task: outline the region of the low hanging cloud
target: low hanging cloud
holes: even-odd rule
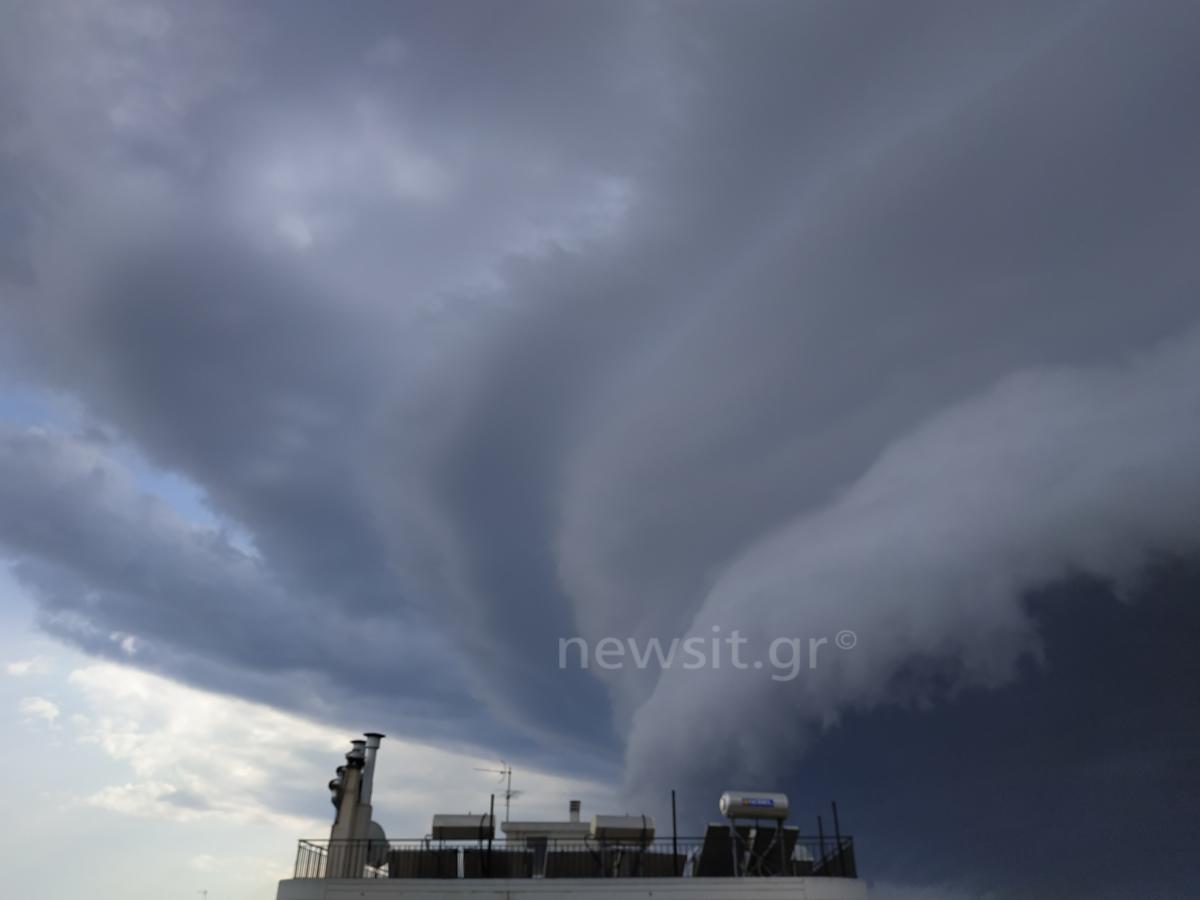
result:
[[[1195,550],[1198,255],[1195,251],[1199,15],[1194,4],[1020,4],[871,9],[839,3],[687,4],[519,4],[483,17],[456,4],[409,4],[344,16],[316,7],[274,16],[264,6],[22,6],[0,34],[0,114],[9,123],[0,155],[0,365],[25,396],[67,398],[72,415],[16,413],[0,433],[0,544],[46,629],[96,655],[284,709],[495,753],[641,786],[762,777],[784,770],[840,715],[972,685],[1002,685],[1041,645],[1021,599],[1029,589],[1084,573],[1136,598],[1138,574],[1158,556]],[[857,633],[858,645],[784,685],[763,672],[558,669],[558,639],[707,637],[715,626],[763,639]],[[147,788],[116,789],[112,803],[144,803]]]
[[[726,776],[767,780],[844,711],[885,703],[927,700],[964,686],[996,687],[1012,679],[1021,656],[1039,653],[1038,637],[1022,600],[1030,591],[1077,575],[1109,582],[1118,594],[1135,595],[1138,578],[1155,559],[1189,555],[1200,549],[1200,482],[1194,471],[1200,448],[1200,332],[1194,331],[1115,367],[1049,367],[1009,376],[989,392],[943,412],[885,450],[876,463],[826,507],[789,523],[743,552],[720,576],[690,627],[693,635],[708,636],[710,627],[739,628],[752,645],[765,646],[778,635],[828,636],[847,628],[858,637],[850,652],[825,651],[827,659],[790,684],[772,684],[762,673],[667,670],[634,717],[628,752],[628,776],[634,785],[659,783],[670,774],[712,782]],[[903,677],[914,662],[926,665],[924,673]],[[703,726],[718,714],[720,727]]]

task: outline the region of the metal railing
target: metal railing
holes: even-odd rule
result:
[[[420,839],[381,841],[300,840],[293,877],[304,879],[343,878],[424,878],[433,879],[518,878],[783,877],[857,877],[852,837],[797,837],[789,852],[768,830],[760,835],[736,835],[719,840],[696,838],[667,838],[631,843],[544,839],[449,842]]]

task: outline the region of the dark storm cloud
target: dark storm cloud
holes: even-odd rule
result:
[[[1024,667],[1011,688],[1001,691],[970,690],[925,707],[895,707],[873,715],[853,714],[815,746],[789,780],[801,824],[811,829],[832,798],[838,799],[843,829],[853,832],[861,854],[872,857],[871,877],[887,882],[960,886],[954,897],[994,897],[994,887],[1013,883],[1012,897],[1062,897],[1187,896],[1199,873],[1194,849],[1200,838],[1193,813],[1200,786],[1194,763],[1200,708],[1200,663],[1195,652],[1200,610],[1194,602],[1200,583],[1196,566],[1152,565],[1138,603],[1116,601],[1107,585],[1073,578],[1030,597],[1031,610],[1045,642],[1046,665]]]
[[[274,700],[299,705],[317,702],[328,686],[305,675],[311,673],[336,683],[361,682],[372,703],[385,697],[409,718],[424,718],[458,695],[455,669],[447,663],[444,641],[419,617],[398,608],[385,617],[377,611],[365,620],[328,616],[328,588],[316,583],[304,591],[276,578],[260,559],[233,545],[225,533],[185,522],[166,503],[141,491],[128,472],[105,455],[105,448],[85,440],[7,429],[0,437],[0,536],[15,561],[14,572],[40,602],[45,627],[92,650],[171,672],[189,668],[180,651],[206,660],[207,685],[252,694],[256,686],[221,668],[250,669],[277,679]],[[420,681],[433,666],[442,674],[439,682],[428,685],[424,696],[397,695],[389,686]]]
[[[1196,550],[1199,257],[1194,253],[1200,17],[1188,4],[867,5],[862,4],[526,4],[479,9],[450,3],[333,7],[23,9],[6,32],[0,110],[13,112],[1,166],[5,348],[13,376],[69,393],[107,444],[56,429],[4,435],[0,536],[56,633],[190,680],[348,718],[336,705],[365,691],[449,739],[513,747],[565,766],[625,759],[629,787],[772,776],[843,714],[936,695],[918,661],[956,688],[1005,685],[1043,646],[1024,594],[1078,573],[1116,582],[1134,598],[1146,560]],[[770,635],[856,627],[862,652],[802,683],[779,685],[711,672],[559,672],[559,636],[683,636],[715,625]],[[118,455],[126,445],[197,485],[215,514],[253,542],[194,525],[144,493]]]
[[[369,498],[380,488],[367,456],[387,406],[445,350],[435,345],[473,314],[487,322],[490,271],[501,254],[605,227],[621,189],[601,160],[621,154],[638,122],[609,133],[608,151],[581,126],[552,144],[548,136],[563,127],[564,91],[612,124],[646,109],[624,101],[634,88],[600,78],[530,90],[534,77],[564,53],[619,69],[623,44],[590,43],[605,33],[617,39],[630,23],[620,14],[596,22],[537,9],[492,25],[435,8],[350,25],[331,43],[322,21],[288,16],[264,33],[269,18],[132,8],[39,22],[35,12],[19,25],[64,54],[82,54],[101,75],[67,84],[92,96],[84,104],[32,61],[12,79],[26,90],[18,150],[58,138],[65,125],[92,138],[97,153],[48,159],[17,153],[27,173],[47,176],[44,204],[20,210],[29,217],[52,215],[65,237],[40,246],[41,291],[12,290],[13,354],[28,376],[86,394],[86,413],[135,443],[155,463],[195,480],[216,512],[251,534],[265,578],[253,589],[297,599],[295,620],[273,627],[270,595],[257,602],[242,590],[230,602],[263,613],[256,627],[238,629],[235,640],[198,606],[171,634],[168,617],[195,604],[166,580],[90,607],[100,630],[134,631],[176,671],[204,669],[203,658],[220,646],[227,660],[256,670],[300,666],[341,686],[399,695],[420,706],[455,692],[464,666],[428,623],[451,620],[438,594],[406,589],[412,578],[392,571]],[[335,632],[346,613],[385,623],[380,647],[396,659],[368,664],[329,643],[320,650],[288,631]],[[487,93],[507,93],[522,115],[481,147],[471,131],[488,115]],[[446,88],[466,77],[440,60],[443,53],[469,57],[479,71],[451,92],[413,91],[414,71]],[[437,727],[479,740],[470,698],[463,698]],[[563,34],[531,55],[514,52],[530,23]],[[606,718],[580,710],[570,731],[603,740]],[[88,573],[87,561],[66,542],[53,550],[69,570]],[[160,86],[140,76],[158,68],[179,42],[179,58]],[[277,66],[240,68],[249,53],[266,51]],[[62,196],[68,175],[86,183],[84,200]],[[60,586],[46,601],[62,607],[81,595]],[[291,684],[261,690],[295,701]],[[140,600],[153,608],[142,625],[133,608]],[[444,315],[438,311],[448,291],[458,303]],[[227,685],[254,674],[206,677]],[[505,683],[488,671],[481,685]],[[224,43],[241,26],[245,40]],[[329,63],[314,68],[316,48]]]

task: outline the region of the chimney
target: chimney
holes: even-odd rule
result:
[[[576,823],[580,821],[581,801],[579,800],[569,800],[569,821]]]
[[[328,877],[351,877],[355,870],[356,862],[348,849],[354,845],[349,843],[359,836],[358,831],[360,815],[359,801],[364,760],[365,741],[352,741],[352,748],[346,755],[345,765],[338,768],[338,776],[330,786],[337,785],[338,811],[331,830],[330,856],[327,863],[327,872],[332,873]],[[357,867],[361,870],[361,861],[357,861]]]
[[[382,739],[385,735],[377,733],[365,733],[365,764],[362,780],[361,803],[366,806],[370,806],[372,795],[376,754]]]

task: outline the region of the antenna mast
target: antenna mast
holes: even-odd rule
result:
[[[501,760],[501,768],[496,769],[482,768],[476,768],[475,771],[486,772],[499,775],[501,781],[505,781],[505,790],[503,795],[505,802],[505,822],[509,821],[510,815],[510,803],[512,799],[520,796],[522,792],[519,790],[513,790],[512,785],[512,777],[513,771],[512,767],[503,760]]]

